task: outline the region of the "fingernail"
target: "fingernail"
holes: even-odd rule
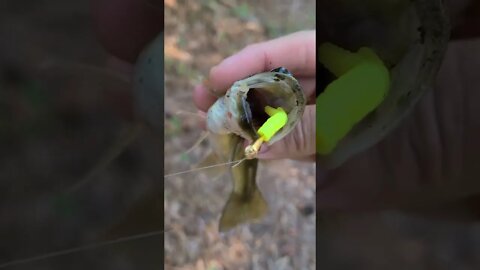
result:
[[[211,78],[215,76],[214,74],[216,73],[216,69],[217,70],[219,65],[216,65],[214,66],[210,69],[209,76]],[[223,64],[223,61],[222,62]]]

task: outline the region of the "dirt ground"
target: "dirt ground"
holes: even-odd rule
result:
[[[231,181],[226,175],[217,179],[212,178],[212,170],[204,170],[166,178],[165,183],[165,269],[315,269],[315,164],[303,163],[285,160],[261,163],[257,180],[270,205],[269,215],[259,223],[242,226],[224,235],[218,234],[218,223],[221,211],[232,188]],[[188,170],[208,154],[210,147],[206,141],[189,154],[185,153],[201,135],[202,130],[199,124],[199,118],[189,114],[177,115],[181,111],[197,113],[192,101],[192,91],[195,85],[199,84],[210,69],[224,58],[253,43],[263,41],[299,30],[315,28],[315,1],[193,1],[166,1],[165,20],[165,77],[166,81],[165,98],[166,127],[165,132],[165,173],[169,174]]]

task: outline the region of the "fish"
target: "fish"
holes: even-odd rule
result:
[[[268,212],[268,205],[262,193],[257,185],[256,179],[258,164],[258,159],[243,160],[236,166],[231,166],[228,171],[229,176],[233,183],[233,188],[229,197],[223,209],[219,224],[219,231],[224,232],[244,223],[262,218]],[[212,141],[215,140],[217,145],[229,145],[221,151],[226,155],[228,163],[244,159],[243,139],[236,135],[229,134],[225,135],[212,135]]]
[[[263,109],[267,106],[283,109],[287,116],[286,124],[265,143],[270,145],[280,140],[290,133],[302,117],[306,104],[306,98],[300,85],[287,68],[280,67],[270,71],[254,75],[234,83],[230,89],[211,106],[207,113],[206,122],[214,153],[229,164],[237,163],[228,167],[229,175],[233,183],[233,188],[222,212],[219,223],[219,232],[226,232],[242,224],[258,221],[268,213],[268,205],[262,193],[257,184],[258,159],[255,157],[259,149],[255,149],[252,156],[245,148],[245,140],[250,143],[258,141],[260,137],[259,129],[269,116]]]

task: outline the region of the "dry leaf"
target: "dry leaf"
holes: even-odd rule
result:
[[[165,40],[165,56],[169,58],[175,59],[181,61],[190,61],[192,58],[191,54],[181,49],[177,46],[177,38],[175,37],[167,37]]]

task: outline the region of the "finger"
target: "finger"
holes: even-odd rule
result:
[[[315,77],[314,77],[311,77],[307,78],[297,78],[305,94],[308,104],[314,104],[315,102],[316,79]]]
[[[206,112],[213,104],[217,99],[217,97],[213,95],[209,92],[205,86],[199,85],[194,88],[193,99],[194,97],[194,102],[199,110]],[[314,97],[316,86],[316,82],[315,78],[299,78],[298,80],[304,91],[307,98],[308,104],[314,104],[316,99],[308,97]]]
[[[206,112],[210,107],[217,99],[217,97],[213,96],[207,89],[204,85],[199,85],[194,88],[194,91],[193,96],[194,102],[199,110]]]
[[[316,105],[307,105],[304,114],[301,120],[296,126],[292,132],[283,139],[269,146],[263,145],[258,156],[259,159],[281,159],[285,158],[292,159],[302,159],[309,158],[315,155],[315,127]]]
[[[269,41],[248,46],[238,53],[226,59],[218,65],[211,69],[210,74],[210,82],[216,91],[224,91],[237,80],[247,77],[250,75],[270,70],[282,66],[291,71],[294,76],[315,76],[316,60],[315,31],[302,31]]]
[[[135,61],[139,53],[149,41],[151,41],[159,32],[163,31],[164,24],[163,15],[163,10],[159,7],[150,6],[147,1],[129,0],[96,0],[92,2],[95,27],[98,37],[103,46],[112,54],[124,60],[131,62]]]

